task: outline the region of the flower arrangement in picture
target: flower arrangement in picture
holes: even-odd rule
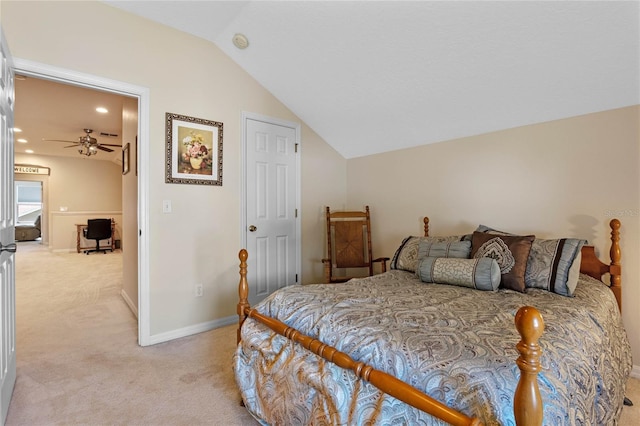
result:
[[[184,138],[182,142],[185,148],[185,150],[182,155],[183,161],[191,163],[192,167],[198,169],[207,167],[209,163],[209,151],[203,143],[203,136],[191,130],[190,134]]]

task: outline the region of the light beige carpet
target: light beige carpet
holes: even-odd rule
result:
[[[122,268],[122,252],[101,254],[51,253],[36,243],[20,243],[16,256],[17,272],[16,288],[17,322],[17,380],[6,424],[13,425],[256,425],[255,421],[239,403],[240,399],[232,372],[232,356],[235,346],[235,327],[231,326],[166,343],[143,348],[137,345],[137,322],[120,295]]]
[[[239,404],[240,399],[233,376],[231,360],[235,345],[235,325],[145,348],[137,346],[137,322],[120,296],[122,259],[120,252],[101,254],[51,253],[36,243],[20,243],[16,257],[17,269],[17,380],[6,425],[257,425],[256,421]],[[630,378],[627,395],[637,404],[633,407],[625,407],[620,424],[624,426],[638,425],[640,417],[640,380]]]

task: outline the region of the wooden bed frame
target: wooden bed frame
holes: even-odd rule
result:
[[[480,420],[468,416],[428,396],[417,389],[390,375],[361,362],[354,361],[349,355],[304,334],[280,321],[261,314],[251,308],[248,301],[247,263],[248,253],[243,248],[239,253],[240,266],[239,299],[237,310],[239,317],[239,324],[237,332],[237,342],[241,341],[241,327],[247,317],[253,318],[279,334],[299,344],[320,357],[354,373],[358,377],[367,381],[385,393],[452,425],[480,425]],[[538,310],[532,307],[524,306],[519,309],[515,317],[515,325],[521,337],[521,341],[516,346],[520,355],[516,361],[521,373],[514,397],[514,416],[518,426],[541,426],[543,417],[543,406],[537,380],[541,367],[540,363],[541,349],[537,342],[544,330],[544,321]],[[619,219],[612,219],[610,223],[611,233],[610,264],[605,264],[598,259],[592,246],[586,246],[582,248],[581,272],[600,280],[604,274],[610,273],[610,286],[621,310],[621,258],[619,229],[621,225]],[[424,235],[429,236],[429,219],[424,217]]]

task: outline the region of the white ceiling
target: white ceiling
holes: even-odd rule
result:
[[[610,109],[640,104],[640,1],[615,2],[543,1],[514,2],[508,1],[372,1],[368,2],[334,1],[104,1],[113,6],[212,41],[347,159],[356,157]],[[230,41],[235,33],[246,34],[250,44],[246,50],[236,49]],[[87,124],[74,123],[77,138]],[[46,137],[67,139],[69,135],[51,134]]]
[[[510,1],[370,1],[261,1],[239,2],[196,1],[108,1],[112,5],[212,41],[346,158],[355,157],[632,105],[640,103],[639,2]],[[236,32],[246,35],[250,44],[246,50],[236,49],[230,41]]]

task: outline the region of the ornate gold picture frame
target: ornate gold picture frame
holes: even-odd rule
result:
[[[222,186],[223,136],[223,123],[219,122],[170,113],[166,113],[166,170],[165,183],[214,185]]]

